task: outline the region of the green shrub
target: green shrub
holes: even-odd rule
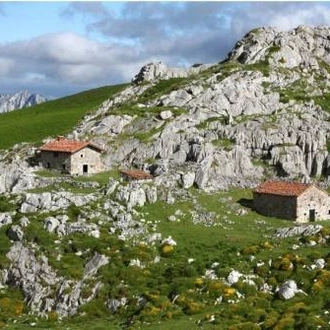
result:
[[[269,311],[266,315],[263,321],[263,329],[273,329],[273,328],[277,322],[279,317],[279,314],[275,311]]]
[[[242,323],[230,326],[228,329],[229,330],[259,330],[261,329],[260,326],[252,322],[245,322],[243,323]]]
[[[9,212],[14,210],[15,209],[15,205],[11,203],[10,203],[9,199],[2,195],[0,195],[0,213],[3,212]]]
[[[171,79],[161,80],[155,85],[149,88],[139,96],[138,103],[142,103],[153,100],[160,96],[165,94],[169,94],[171,92],[179,89],[186,85],[190,80],[189,78],[169,78]]]
[[[277,45],[274,45],[268,48],[268,53],[269,55],[273,53],[278,52],[281,50],[281,47]]]
[[[273,329],[276,330],[289,330],[294,329],[295,320],[293,314],[284,314],[278,321],[274,327]]]
[[[67,210],[67,214],[71,220],[76,220],[79,216],[81,213],[81,212],[80,208],[76,206],[76,205],[72,203],[68,208]]]

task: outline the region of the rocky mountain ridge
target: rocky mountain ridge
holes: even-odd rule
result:
[[[26,90],[24,90],[11,95],[6,95],[4,94],[0,95],[0,113],[3,113],[36,105],[47,101],[54,98],[48,97],[47,97],[37,94],[32,94]]]
[[[54,311],[60,318],[77,314],[81,308],[100,296],[104,297],[103,306],[113,314],[136,308],[135,316],[148,309],[159,292],[135,292],[125,271],[136,272],[143,278],[156,267],[166,267],[171,260],[167,257],[177,244],[176,238],[162,233],[158,212],[153,219],[142,207],[163,203],[165,209],[175,205],[175,210],[164,219],[170,224],[185,221],[191,226],[224,230],[223,239],[236,239],[232,234],[234,223],[249,216],[251,211],[229,197],[218,197],[218,212],[210,211],[199,202],[193,187],[204,193],[224,192],[236,188],[251,188],[267,178],[275,178],[315,182],[328,189],[330,165],[329,147],[330,129],[330,28],[322,27],[302,27],[282,33],[268,27],[253,30],[237,43],[224,62],[210,65],[197,65],[188,70],[168,68],[163,63],[151,63],[142,68],[129,87],[103,103],[97,110],[84,117],[67,137],[84,140],[90,139],[105,150],[104,163],[108,170],[123,168],[136,168],[148,171],[156,178],[151,182],[123,182],[119,177],[109,177],[105,186],[93,181],[85,182],[66,177],[44,177],[37,174],[38,166],[31,166],[34,151],[29,144],[21,144],[0,155],[0,192],[9,202],[9,210],[0,213],[0,227],[6,228],[6,236],[10,241],[6,263],[2,261],[0,273],[0,285],[20,288],[31,312],[45,316]],[[242,281],[256,292],[287,300],[298,294],[307,294],[292,279],[275,281],[271,276],[261,276],[274,270],[271,265],[277,260],[268,260],[269,268],[263,272],[266,262],[254,261],[254,253],[247,252],[248,258],[243,258],[240,251],[234,254],[242,262],[253,263],[253,275],[226,269],[218,272],[219,263],[204,262],[200,268],[186,270],[167,268],[165,274],[177,278],[184,277],[181,272],[199,274],[191,289],[179,294],[188,296],[192,292],[211,301],[211,306],[224,303],[235,304],[245,299],[238,284]],[[321,235],[310,240],[303,238],[291,250],[327,242],[329,236],[321,225],[303,228],[277,230],[266,228],[264,238],[271,239],[271,229],[276,237]],[[180,308],[189,314],[187,299],[179,298],[176,287],[166,295],[163,309]],[[312,258],[308,269],[325,269],[325,258]],[[219,288],[216,295],[209,296],[203,284],[215,280]],[[299,265],[298,257],[290,256],[290,260],[278,266],[290,270]],[[248,224],[251,231],[261,228],[261,219],[257,218]],[[76,261],[78,270],[68,270],[68,257]],[[112,274],[118,274],[126,277],[120,282]],[[179,207],[189,200],[189,208]],[[270,250],[268,241],[261,246]],[[136,256],[129,248],[139,250]],[[112,270],[103,275],[104,268]]]
[[[224,62],[213,66],[199,67],[199,74],[187,70],[185,77],[182,73],[177,80],[186,79],[183,87],[155,97],[147,102],[140,102],[148,87],[156,85],[160,76],[171,81],[177,77],[177,70],[169,69],[162,63],[150,64],[144,67],[137,76],[142,85],[133,86],[124,91],[117,98],[105,102],[96,115],[106,117],[96,121],[87,117],[73,134],[82,137],[90,130],[95,134],[95,139],[107,148],[111,156],[107,160],[109,167],[126,161],[129,166],[133,165],[160,172],[162,167],[168,168],[189,165],[196,177],[195,183],[199,188],[222,189],[238,181],[242,185],[252,183],[249,179],[258,180],[267,175],[301,179],[307,182],[316,177],[327,176],[329,165],[327,146],[329,135],[329,106],[326,102],[329,94],[329,79],[328,28],[310,28],[301,26],[292,31],[279,33],[272,29],[261,29],[251,32],[237,44]],[[133,123],[141,130],[151,132],[150,141],[146,144],[134,139],[114,150],[107,141],[126,131],[138,131],[133,127]],[[160,120],[155,117],[143,120],[136,116],[112,114],[112,109],[118,108],[124,101],[136,106],[136,113],[155,109],[159,110]],[[173,115],[178,108],[182,110],[180,115]],[[145,159],[153,159],[153,164],[148,164]],[[168,118],[162,119],[166,111]],[[293,48],[295,37],[298,41]]]

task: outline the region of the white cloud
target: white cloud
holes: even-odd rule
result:
[[[313,6],[313,10],[310,10],[310,8],[304,8],[300,9],[298,8],[294,8],[289,12],[283,12],[279,14],[274,15],[270,21],[270,25],[278,28],[282,30],[288,30],[296,27],[299,25],[322,25],[330,23],[330,9],[323,5],[317,5],[317,4]]]
[[[273,27],[281,31],[295,28],[300,25],[309,25],[313,26],[329,24],[330,26],[330,12],[329,3],[311,2],[260,2],[254,2],[234,12],[231,22],[231,29],[236,36],[240,37],[253,28],[263,26],[268,26]]]
[[[81,14],[89,34],[84,36],[71,32],[65,32],[42,35],[33,39],[14,43],[0,44],[0,73],[3,80],[13,84],[21,85],[28,80],[36,86],[58,89],[54,94],[86,89],[104,84],[111,84],[130,81],[143,65],[151,61],[162,61],[169,65],[176,66],[184,64],[189,65],[196,63],[214,63],[224,59],[237,41],[251,29],[260,26],[271,26],[286,30],[302,24],[318,25],[330,24],[330,7],[329,3],[313,2],[154,2],[126,2],[117,7],[115,12],[108,9],[105,3],[78,3],[72,3],[62,13],[62,17],[79,19]],[[104,42],[93,40],[91,35],[102,35]],[[41,81],[48,82],[43,85]]]
[[[66,18],[70,19],[78,13],[81,14],[91,16],[104,16],[108,14],[108,11],[102,2],[95,2],[97,1],[91,2],[86,1],[82,2],[71,2],[67,7],[67,8],[62,11],[60,15]]]
[[[26,42],[18,42],[4,45],[0,45],[0,53],[4,53],[13,60],[2,60],[2,71],[17,76],[23,75],[27,71],[32,71],[38,74],[42,74],[49,78],[58,78],[67,80],[74,83],[86,83],[93,79],[103,78],[111,72],[113,65],[124,64],[124,60],[133,60],[133,53],[131,49],[124,50],[126,48],[119,45],[103,44],[77,35],[72,33],[61,33],[57,34],[44,35]]]
[[[0,57],[0,75],[5,75],[9,74],[12,69],[13,69],[15,65],[15,61],[13,59],[2,57]]]

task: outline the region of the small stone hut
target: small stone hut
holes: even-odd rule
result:
[[[313,184],[306,184],[294,182],[278,181],[268,181],[261,184],[253,190],[253,207],[258,213],[269,216],[292,220],[302,223],[304,222],[330,219],[330,198],[327,192],[319,188]]]
[[[128,170],[120,169],[119,172],[122,178],[128,181],[147,180],[149,180],[153,179],[153,175],[152,175],[149,173],[142,170]]]
[[[46,168],[60,170],[61,172],[68,173],[72,175],[81,175],[97,173],[103,170],[103,166],[101,156],[103,150],[90,142],[77,141],[64,139],[63,137],[59,137],[55,140],[47,143],[39,148],[41,162],[42,166]]]

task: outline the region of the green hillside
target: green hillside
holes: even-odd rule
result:
[[[127,84],[119,84],[121,85],[107,86],[98,88],[44,103],[27,109],[14,111],[0,115],[0,149],[7,149],[18,143],[25,142],[37,143],[47,137],[68,133],[79,121],[86,114],[93,111],[104,101],[127,86]]]

